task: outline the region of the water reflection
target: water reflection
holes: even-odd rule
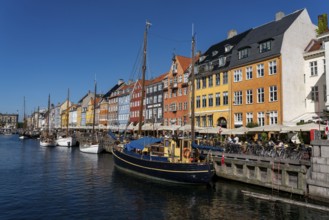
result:
[[[203,185],[186,185],[165,183],[125,173],[114,167],[112,154],[83,154],[78,148],[52,147],[40,147],[37,140],[23,140],[3,138],[0,135],[0,193],[1,197],[0,204],[0,219],[64,219],[98,219],[102,218],[107,219],[245,219],[329,219],[329,213],[297,206],[260,200],[243,194],[242,190],[271,194],[272,191],[223,180],[219,180],[207,186]]]

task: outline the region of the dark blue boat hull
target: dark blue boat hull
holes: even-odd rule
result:
[[[155,161],[146,160],[132,156],[120,151],[114,149],[113,153],[115,165],[128,171],[131,171],[138,174],[145,175],[152,178],[160,179],[166,181],[184,183],[198,184],[203,183],[209,183],[212,179],[215,173],[215,171],[212,163],[175,163]]]

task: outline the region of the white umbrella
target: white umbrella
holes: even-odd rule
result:
[[[221,134],[224,134],[222,133],[226,131],[229,129],[221,128],[218,126],[215,127],[205,127],[201,130],[199,131],[200,133],[211,134],[219,134],[219,130],[221,130]]]
[[[267,132],[274,131],[279,132],[286,128],[287,126],[282,125],[278,124],[274,124],[272,125],[268,125],[262,126],[251,128],[250,127],[249,132],[260,132],[264,131]]]
[[[297,126],[288,127],[284,128],[284,131],[309,131],[313,129],[319,130],[319,127],[321,131],[325,130],[326,125],[314,123],[307,123],[309,124],[295,125]]]
[[[223,135],[232,135],[230,134],[237,135],[242,135],[248,132],[249,130],[249,128],[243,127],[238,127],[240,128],[231,129],[227,129],[227,130],[222,132]]]

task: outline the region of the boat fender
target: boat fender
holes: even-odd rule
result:
[[[189,158],[191,153],[191,152],[188,148],[184,148],[183,153],[183,154],[185,158]]]

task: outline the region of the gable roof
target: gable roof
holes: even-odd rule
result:
[[[111,96],[111,94],[119,88],[124,82],[120,83],[118,83],[115,85],[104,95],[103,96],[102,98],[106,98]]]
[[[228,39],[226,39],[218,43],[213,45],[204,53],[199,57],[205,57],[202,61],[198,60],[196,64],[201,65],[220,58],[221,57],[227,57],[225,64],[225,65],[218,67],[218,65],[213,68],[216,69],[223,68],[229,66],[230,62],[230,56],[232,52],[235,47],[251,30],[250,28],[249,30],[234,36]],[[231,49],[226,51],[225,47],[229,45],[232,47]]]
[[[190,66],[191,62],[191,58],[182,56],[176,55],[176,57],[175,57],[177,62],[179,63],[183,70],[184,71]]]
[[[157,83],[162,82],[163,79],[167,76],[169,72],[165,72],[167,73],[162,74],[159,76],[151,80],[150,79],[148,85],[152,85]]]
[[[302,9],[286,16],[279,20],[270,22],[266,24],[252,29],[240,42],[236,47],[232,53],[231,65],[229,66],[232,67],[242,65],[252,61],[260,60],[269,57],[280,55],[283,38],[284,34],[291,25],[300,15],[305,9]],[[259,43],[267,40],[271,40],[271,50],[263,53],[259,53]],[[244,48],[248,48],[248,57],[242,59],[238,59],[238,51]]]

